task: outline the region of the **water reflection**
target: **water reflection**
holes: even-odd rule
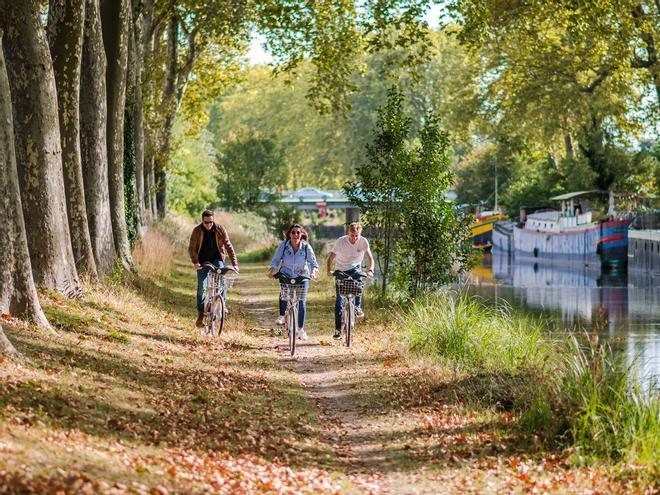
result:
[[[560,329],[573,330],[578,326],[592,327],[598,318],[603,321],[596,324],[602,336],[620,341],[629,364],[637,357],[643,381],[647,383],[655,377],[660,379],[660,279],[646,272],[605,272],[592,267],[551,263],[533,263],[516,260],[506,254],[496,252],[483,257],[482,264],[472,271],[467,280],[470,292],[493,302],[505,300],[514,307],[528,313],[541,314],[551,318]]]

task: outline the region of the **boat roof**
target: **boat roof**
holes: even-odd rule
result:
[[[589,190],[585,191],[582,191],[567,193],[550,198],[550,200],[557,201],[562,201],[585,195],[596,193],[600,193],[603,191],[595,190]]]

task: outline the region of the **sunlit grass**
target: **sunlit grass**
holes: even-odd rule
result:
[[[417,301],[399,316],[398,327],[413,352],[436,359],[464,378],[460,392],[463,402],[479,402],[486,406],[495,406],[516,411],[519,427],[529,434],[541,436],[547,441],[567,448],[577,462],[581,463],[603,458],[658,466],[660,450],[660,400],[655,392],[642,390],[636,379],[635,368],[626,366],[622,355],[615,352],[609,345],[599,342],[594,333],[583,339],[572,335],[563,342],[551,341],[544,329],[544,321],[516,315],[509,307],[494,308],[459,291],[446,291],[431,295]]]
[[[513,372],[522,369],[541,366],[552,352],[551,346],[541,336],[543,326],[540,321],[529,318],[514,317],[508,307],[504,306],[497,308],[487,306],[479,300],[459,292],[443,291],[418,299],[402,315],[398,323],[412,351],[428,354],[443,359],[458,371],[491,369],[501,371]]]

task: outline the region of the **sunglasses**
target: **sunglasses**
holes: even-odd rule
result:
[[[214,223],[214,221],[204,221],[202,222],[206,225],[210,225]]]
[[[303,233],[300,231],[293,231],[292,230],[291,235],[300,235]]]

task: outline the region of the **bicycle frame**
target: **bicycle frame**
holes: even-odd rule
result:
[[[204,325],[201,331],[202,335],[208,335],[214,337],[221,334],[225,323],[225,306],[226,308],[225,292],[230,286],[230,279],[225,275],[229,271],[235,271],[234,267],[223,267],[219,269],[211,264],[204,264],[209,270],[205,294],[204,317]]]
[[[305,282],[311,278],[304,276],[294,278],[288,277],[280,272],[273,276],[280,281],[280,299],[287,301],[287,305],[285,311],[285,326],[288,332],[289,343],[291,356],[295,355],[298,324],[298,303],[305,298],[306,291]]]
[[[336,285],[339,297],[343,299],[342,322],[342,333],[344,337],[346,346],[350,348],[356,318],[355,311],[355,298],[363,295],[365,284],[363,278],[367,278],[362,273],[358,274],[359,279],[356,279],[344,272],[339,271],[335,271],[334,274],[336,278]]]

